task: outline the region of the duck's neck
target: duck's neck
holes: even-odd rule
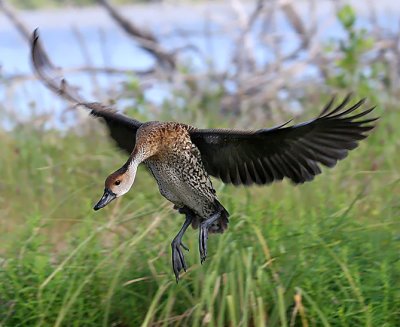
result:
[[[126,191],[126,192],[130,189],[134,182],[137,170],[140,163],[141,163],[152,155],[151,148],[147,147],[144,147],[142,143],[140,145],[138,141],[135,148],[129,158],[125,164],[124,167],[126,167],[126,174],[128,177],[128,183],[129,187]]]
[[[133,185],[135,178],[138,166],[139,166],[140,162],[137,161],[137,160],[127,161],[127,169],[126,173],[128,177],[128,180],[129,188]]]
[[[124,194],[128,192],[132,186],[135,180],[136,175],[139,164],[143,161],[142,156],[132,153],[132,154],[122,168],[126,177],[125,176],[126,180],[125,186],[126,185],[125,189],[123,190],[122,191],[120,195]]]

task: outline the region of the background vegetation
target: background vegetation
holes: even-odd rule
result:
[[[333,170],[326,170],[311,183],[296,187],[284,182],[265,187],[237,188],[214,182],[221,201],[232,215],[229,229],[225,234],[210,237],[208,259],[200,266],[197,247],[197,231],[187,230],[184,240],[191,250],[186,256],[190,268],[177,285],[174,280],[170,263],[170,242],[184,220],[159,193],[155,181],[142,168],[131,192],[96,214],[91,208],[102,193],[104,177],[125,161],[125,156],[117,151],[99,123],[93,120],[77,123],[77,127],[68,131],[50,130],[43,123],[18,125],[11,130],[1,129],[0,184],[0,326],[165,326],[176,325],[201,326],[400,326],[400,154],[399,107],[384,61],[368,67],[363,64],[364,55],[377,44],[354,26],[355,12],[347,6],[338,15],[349,36],[341,41],[341,55],[321,92],[328,94],[313,99],[299,98],[306,111],[297,120],[309,118],[317,113],[334,90],[342,95],[350,88],[359,96],[368,95],[369,103],[378,105],[379,125],[363,143]],[[223,95],[219,90],[206,90],[196,97],[180,92],[163,105],[161,117],[212,126],[227,126],[238,123],[239,117],[214,108],[220,108]],[[127,109],[129,114],[141,119],[152,118],[149,107],[133,80],[126,88],[138,95],[138,105]],[[328,54],[335,45],[333,41],[324,48]],[[272,125],[276,122],[267,121],[262,124]]]

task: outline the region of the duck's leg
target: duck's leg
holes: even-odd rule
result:
[[[207,246],[208,234],[208,230],[213,223],[220,218],[221,214],[221,210],[219,210],[213,214],[207,219],[200,224],[199,231],[199,249],[201,262],[202,264],[205,260],[207,255]]]
[[[185,221],[180,230],[176,236],[173,240],[171,244],[172,252],[172,264],[177,283],[179,280],[179,273],[182,269],[186,272],[187,267],[185,262],[183,253],[181,247],[188,251],[190,250],[182,243],[182,238],[185,232],[190,225],[194,217],[192,213],[188,211],[182,212],[179,210],[180,213],[185,213],[186,215]]]

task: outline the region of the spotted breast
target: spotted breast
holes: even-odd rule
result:
[[[160,193],[179,208],[186,206],[204,219],[214,212],[216,208],[216,195],[210,179],[202,163],[200,153],[197,147],[192,143],[188,132],[189,126],[182,124],[169,122],[163,123],[151,124],[147,130],[139,131],[137,138],[140,139],[142,135],[146,135],[146,141],[151,142],[149,138],[153,138],[159,147],[157,153],[149,158],[144,162],[154,176],[159,186]]]

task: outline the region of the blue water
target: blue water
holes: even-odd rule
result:
[[[39,26],[41,39],[54,63],[65,68],[83,66],[87,66],[76,32],[80,35],[90,58],[90,65],[142,70],[153,67],[154,59],[138,47],[132,39],[126,36],[99,7],[77,11],[65,10],[30,13],[23,13],[21,17],[33,29]],[[135,22],[150,29],[160,37],[163,46],[167,49],[174,49],[189,43],[194,44],[202,53],[202,57],[192,51],[182,52],[181,60],[200,73],[207,71],[210,61],[214,70],[223,71],[232,69],[230,63],[238,33],[233,24],[231,29],[226,29],[227,25],[233,22],[234,16],[229,6],[225,4],[214,4],[207,6],[158,7],[153,5],[124,8],[123,12],[129,17],[134,17]],[[58,126],[63,117],[63,111],[68,105],[46,90],[37,80],[29,80],[24,82],[11,84],[0,82],[0,100],[6,112],[18,108],[18,114],[22,119],[29,119],[32,112],[41,113],[58,114],[54,122]],[[4,17],[0,17],[0,63],[2,76],[8,77],[20,74],[32,74],[29,55],[29,48],[27,43]],[[344,33],[334,16],[330,2],[320,1],[317,10],[318,14],[317,23],[320,29],[319,42],[342,38]],[[289,53],[298,47],[299,40],[282,14],[276,17],[276,27],[268,32],[281,34],[281,44],[282,54]],[[89,100],[105,101],[108,95],[93,93],[93,79],[86,73],[71,73],[66,76],[70,83],[81,86],[81,93]],[[390,31],[394,31],[398,27],[399,10],[389,10],[382,4],[378,7],[377,16],[380,25]],[[159,105],[171,92],[163,86],[151,81],[146,91],[146,98]],[[111,86],[118,90],[126,79],[125,75],[110,75],[96,74],[96,83],[105,89]],[[258,64],[267,64],[276,60],[270,48],[257,46],[254,51]],[[368,10],[359,4],[358,25],[367,29],[371,29]],[[293,78],[318,78],[316,70],[311,66]],[[299,11],[304,19],[309,16],[308,5],[300,5]],[[176,30],[185,31],[186,37],[171,32]],[[256,35],[261,25],[256,25],[253,32]],[[211,31],[211,37],[204,35],[205,30]],[[299,53],[299,57],[305,58],[306,54]],[[251,5],[247,5],[245,10],[251,10]],[[218,18],[211,21],[210,16]]]

